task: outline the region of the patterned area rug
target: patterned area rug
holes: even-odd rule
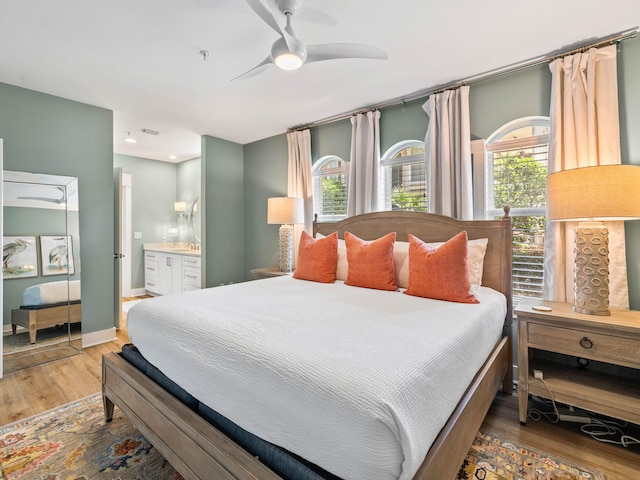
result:
[[[95,394],[84,399],[0,428],[0,470],[3,480],[42,480],[142,480],[146,479],[163,480],[178,480],[182,478],[158,452],[122,415],[116,407],[113,422],[104,423],[101,395]]]
[[[604,480],[604,475],[592,470],[588,471],[580,467],[527,448],[513,444],[494,435],[478,432],[458,475],[456,480]]]
[[[122,415],[116,406],[113,422],[104,423],[101,394],[94,394],[86,398],[0,428],[0,477],[4,480],[105,480],[182,480],[182,478],[157,451]],[[488,434],[478,434],[458,475],[459,480],[604,480],[604,476],[518,446]]]

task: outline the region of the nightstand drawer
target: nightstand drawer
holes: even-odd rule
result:
[[[587,330],[577,330],[530,323],[528,327],[528,339],[530,347],[606,362],[622,363],[635,368],[640,368],[640,340],[612,335],[591,332]]]

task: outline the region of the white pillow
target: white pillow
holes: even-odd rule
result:
[[[472,286],[480,286],[482,282],[484,258],[488,242],[487,238],[468,240],[468,266],[470,277],[470,282]],[[401,288],[407,288],[409,276],[409,262],[408,258],[409,242],[397,241],[394,244],[394,267],[396,279],[396,284]],[[345,281],[348,273],[348,263],[345,240],[338,238],[338,255],[336,277],[337,280]],[[438,242],[436,243],[428,243],[431,247],[437,248],[445,242]],[[315,238],[324,238],[325,236],[318,233]]]
[[[483,265],[488,241],[487,237],[482,239],[469,240],[467,244],[467,260],[470,277],[470,282],[472,286],[478,286],[482,285]],[[396,277],[396,284],[401,288],[407,288],[409,279],[409,242],[396,241],[394,245],[394,265]],[[437,248],[445,242],[439,242],[437,243],[428,243],[428,245]]]
[[[346,244],[344,239],[338,239],[338,254],[336,276],[336,280],[346,281],[347,276],[348,272],[348,263],[346,249]],[[325,235],[317,233],[315,238],[325,238]]]

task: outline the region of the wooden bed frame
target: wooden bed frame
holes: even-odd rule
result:
[[[314,233],[329,234],[337,230],[341,239],[346,230],[364,239],[374,239],[395,230],[398,241],[406,241],[408,232],[427,242],[446,241],[462,230],[467,231],[468,239],[489,238],[484,265],[483,284],[505,294],[508,300],[503,336],[472,382],[433,444],[413,480],[445,480],[454,479],[479,428],[500,386],[509,395],[512,390],[511,323],[512,319],[511,288],[511,265],[512,239],[511,220],[506,207],[503,220],[487,221],[462,221],[438,215],[412,212],[382,212],[355,216],[334,224],[314,223]],[[103,355],[103,398],[106,421],[111,421],[115,403],[136,427],[186,479],[247,480],[283,480],[269,469],[202,418],[115,353]]]

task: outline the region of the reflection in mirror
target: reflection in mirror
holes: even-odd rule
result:
[[[3,171],[3,212],[4,216],[3,261],[3,337],[4,371],[9,372],[76,354],[81,351],[80,258],[78,180],[74,177]]]
[[[190,215],[193,234],[197,243],[201,242],[201,197],[198,197],[194,202],[191,208]]]

